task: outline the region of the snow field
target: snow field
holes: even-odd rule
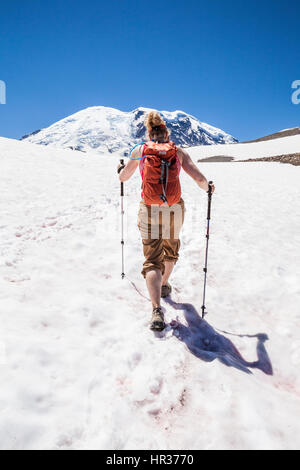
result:
[[[125,250],[127,279],[121,280],[119,183],[115,171],[119,155],[109,156],[104,160],[98,156],[42,147],[0,138],[1,181],[0,186],[0,303],[1,329],[0,370],[2,381],[0,393],[0,447],[12,449],[284,449],[299,448],[300,383],[297,372],[300,364],[299,345],[299,283],[300,265],[299,168],[273,163],[204,163],[199,167],[207,177],[215,182],[216,191],[213,197],[206,306],[209,313],[205,322],[199,322],[196,312],[201,313],[207,197],[186,175],[182,176],[183,194],[186,204],[186,218],[182,234],[181,256],[172,279],[174,290],[171,300],[163,302],[168,322],[175,321],[164,334],[155,336],[148,328],[151,311],[144,282],[140,274],[143,259],[140,239],[136,224],[140,187],[139,174],[126,184]],[[271,363],[274,375],[269,376]],[[130,278],[140,293],[130,283]]]
[[[222,145],[209,145],[193,147],[188,150],[195,161],[205,158],[215,156],[228,156],[232,157],[236,160],[242,160],[250,158],[254,158],[267,157],[290,154],[295,153],[299,153],[300,145],[300,135],[295,135],[266,141],[250,143],[238,143]]]

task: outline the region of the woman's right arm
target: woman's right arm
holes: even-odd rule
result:
[[[191,158],[187,152],[181,148],[177,148],[177,154],[183,169],[189,176],[195,180],[199,187],[206,191],[208,191],[209,188],[207,179],[205,177],[200,171]],[[212,191],[213,193],[215,188],[212,184]]]

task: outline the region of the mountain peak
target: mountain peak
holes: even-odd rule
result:
[[[126,112],[113,108],[101,106],[92,106],[77,112],[40,131],[24,137],[27,141],[38,144],[54,146],[58,148],[70,148],[84,151],[93,150],[98,153],[115,152],[125,152],[140,140],[146,140],[146,129],[144,123],[145,115],[153,109],[143,107],[139,107],[131,111]],[[174,111],[159,111],[165,120],[170,133],[170,138],[178,145],[185,147],[189,146],[219,144],[238,142],[235,138],[223,131],[200,121],[195,117],[180,110]]]

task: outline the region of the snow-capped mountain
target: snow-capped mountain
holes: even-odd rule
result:
[[[117,109],[100,106],[87,108],[61,120],[47,128],[33,133],[22,138],[29,142],[44,145],[50,145],[59,148],[70,148],[83,151],[89,151],[93,150],[99,153],[121,151],[125,152],[138,142],[146,139],[146,130],[144,124],[145,116],[150,109],[141,107],[129,112],[123,112]],[[177,145],[188,146],[234,143],[238,140],[223,131],[200,121],[196,118],[182,111],[160,111],[171,133],[171,138]]]

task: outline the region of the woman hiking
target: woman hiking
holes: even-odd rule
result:
[[[118,166],[119,179],[123,183],[130,178],[138,167],[142,178],[142,199],[140,203],[138,218],[138,225],[141,235],[145,260],[143,266],[142,274],[146,281],[153,308],[150,329],[161,332],[165,327],[164,315],[161,306],[160,299],[168,296],[171,292],[172,288],[168,281],[179,256],[180,243],[179,233],[183,223],[185,207],[181,194],[181,189],[179,177],[181,168],[195,181],[201,189],[208,191],[209,187],[206,179],[196,166],[187,152],[170,141],[167,126],[160,114],[152,110],[146,117],[145,123],[147,130],[149,141],[136,147],[132,152],[131,157],[127,164]],[[216,189],[212,186],[212,192]]]

